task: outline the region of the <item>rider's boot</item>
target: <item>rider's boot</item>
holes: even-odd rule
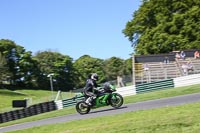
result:
[[[90,98],[87,98],[86,103],[89,105],[93,105],[91,104],[92,100],[92,97],[88,97]]]

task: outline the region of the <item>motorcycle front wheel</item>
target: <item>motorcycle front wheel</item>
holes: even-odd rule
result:
[[[114,94],[113,94],[110,100],[110,105],[115,108],[118,108],[122,106],[124,101],[122,96],[120,94],[116,93]]]
[[[90,110],[90,106],[86,103],[84,102],[86,101],[81,101],[77,103],[76,106],[76,111],[80,114],[82,115],[85,114],[89,113]]]

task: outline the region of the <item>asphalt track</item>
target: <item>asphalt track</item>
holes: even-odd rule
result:
[[[91,112],[89,114],[85,115],[81,115],[77,113],[75,114],[68,115],[57,117],[51,118],[35,121],[23,123],[5,127],[1,127],[0,129],[0,133],[11,131],[24,129],[34,127],[43,125],[59,123],[63,122],[67,122],[75,120],[87,119],[92,118],[103,116],[105,116],[117,114],[134,111],[151,109],[156,108],[171,106],[174,106],[186,104],[196,102],[200,102],[200,93],[194,93],[196,94],[191,94],[173,97],[168,98],[164,98],[155,100],[151,100],[142,102],[127,104],[123,105],[122,107],[118,109],[114,109],[111,107],[109,107],[101,109],[91,110]]]

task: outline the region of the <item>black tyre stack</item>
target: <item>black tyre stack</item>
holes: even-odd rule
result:
[[[6,122],[15,120],[31,116],[43,113],[52,111],[56,110],[56,105],[54,101],[49,101],[51,102],[46,102],[33,105],[25,108],[12,111],[1,113],[0,114],[0,123],[4,123]]]

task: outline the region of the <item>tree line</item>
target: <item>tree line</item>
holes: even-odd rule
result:
[[[61,54],[61,53],[48,50],[49,51],[37,51],[33,56],[31,51],[27,51],[23,46],[17,45],[14,41],[6,39],[0,39],[0,82],[1,88],[7,88],[14,89],[18,88],[35,89],[50,89],[50,80],[48,75],[53,73],[53,83],[55,90],[69,91],[76,88],[80,88],[84,87],[86,79],[87,79],[89,74],[93,73],[97,73],[99,76],[99,83],[101,83],[112,80],[116,80],[117,76],[122,75],[131,74],[131,68],[132,70],[131,62],[131,58],[126,60],[116,57],[112,57],[108,59],[102,60],[104,59],[95,58],[88,55],[84,55],[79,58],[80,59],[74,60],[70,56]]]

